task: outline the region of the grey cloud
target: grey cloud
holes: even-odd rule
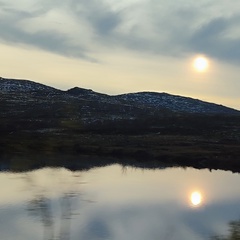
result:
[[[0,1],[0,5],[2,5],[1,11],[5,13],[5,17],[9,20],[10,19],[23,19],[37,17],[42,15],[49,11],[51,9],[47,9],[39,6],[39,7],[36,6],[32,8],[23,8],[24,10],[17,9],[13,6],[9,5],[5,3],[1,3]],[[11,24],[11,21],[10,22]]]
[[[88,0],[76,1],[78,0],[70,0],[59,3],[57,1],[43,1],[43,5],[36,4],[37,8],[32,11],[19,11],[4,5],[6,16],[0,23],[1,32],[0,37],[3,41],[13,44],[28,44],[32,46],[63,55],[82,58],[92,60],[90,56],[92,49],[92,44],[99,47],[105,47],[124,48],[135,51],[148,52],[152,54],[163,55],[180,56],[193,54],[199,52],[224,61],[240,62],[239,38],[234,39],[226,38],[224,33],[232,26],[240,23],[240,16],[232,14],[230,18],[209,16],[211,12],[204,14],[208,9],[208,5],[195,4],[171,5],[165,2],[159,1],[140,1],[131,6],[117,10],[106,1]],[[85,45],[78,35],[68,35],[58,30],[52,31],[48,30],[29,33],[18,27],[18,22],[23,19],[29,21],[36,16],[44,18],[45,14],[52,10],[60,10],[66,12],[71,19],[81,27],[89,30],[91,34],[84,36],[85,40]],[[200,26],[199,22],[206,22]],[[0,4],[4,4],[1,0]],[[64,23],[66,27],[68,23]]]
[[[184,56],[199,53],[204,53],[210,57],[218,59],[222,61],[229,61],[238,64],[240,61],[240,47],[239,49],[240,36],[233,39],[226,37],[227,31],[232,27],[237,25],[240,21],[240,17],[238,13],[230,15],[232,17],[218,17],[204,12],[207,11],[207,6],[203,9],[191,6],[183,7],[176,7],[168,10],[167,14],[164,8],[161,13],[158,6],[154,6],[148,10],[147,15],[151,17],[145,19],[145,23],[152,29],[152,33],[148,34],[142,26],[142,23],[136,23],[134,28],[126,34],[115,35],[115,42],[118,41],[123,44],[128,48],[137,50],[138,51],[146,51],[155,54],[177,56]],[[240,34],[236,32],[239,36]]]
[[[190,9],[178,9],[175,11],[171,12],[167,18],[160,15],[158,16],[154,13],[154,18],[149,24],[155,31],[155,36],[152,38],[142,32],[142,34],[137,34],[129,33],[129,35],[123,35],[118,39],[124,39],[127,47],[135,49],[139,51],[148,51],[155,54],[178,56],[191,55],[197,53],[204,53],[209,56],[223,61],[229,61],[236,64],[240,62],[240,50],[239,46],[240,40],[240,36],[233,39],[226,37],[227,32],[232,26],[236,26],[240,21],[239,15],[233,15],[229,18],[212,16],[211,20],[199,27],[198,24],[201,12],[194,8],[192,13]],[[138,26],[140,31],[142,26]]]
[[[10,44],[24,44],[28,45],[66,56],[82,58],[96,62],[97,60],[90,57],[91,48],[90,43],[88,47],[80,41],[82,40],[75,36],[62,33],[56,30],[52,31],[48,30],[46,25],[46,31],[38,31],[34,33],[30,33],[18,26],[18,23],[23,20],[27,21],[31,21],[31,18],[39,17],[44,18],[47,13],[51,10],[61,9],[72,15],[69,16],[76,20],[80,27],[83,25],[87,25],[95,34],[91,40],[90,38],[88,42],[95,41],[98,43],[105,44],[108,37],[109,39],[108,43],[111,43],[111,34],[114,30],[121,22],[120,15],[114,13],[110,8],[110,6],[101,2],[92,0],[86,1],[85,0],[81,1],[71,0],[73,1],[67,1],[68,4],[57,4],[55,9],[53,4],[47,4],[38,8],[33,11],[23,11],[15,9],[6,5],[4,11],[6,16],[0,23],[0,40],[1,40]],[[68,25],[68,23],[64,23],[64,25]],[[61,19],[58,20],[61,24]],[[78,44],[73,44],[74,42]]]
[[[96,30],[97,28],[97,32],[101,34],[99,35],[106,35],[110,33],[118,26],[120,22],[120,18],[116,15],[115,15],[110,12],[104,16],[95,18],[93,23],[95,27]]]
[[[80,2],[75,0],[73,0],[71,4],[71,9],[75,15],[80,19],[78,20],[84,19],[95,32],[97,34],[100,36],[109,37],[114,30],[119,26],[122,21],[120,13],[116,12],[115,12],[111,9],[110,5],[108,5],[103,2],[101,2],[93,0],[84,0]]]
[[[15,28],[10,28],[5,26],[4,24],[0,23],[1,33],[1,37],[5,42],[13,44],[25,44],[49,51],[54,53],[66,55],[72,57],[78,57],[90,59],[86,56],[85,51],[78,46],[73,46],[71,45],[66,37],[57,32],[49,31],[40,31],[36,33],[33,33],[29,34],[23,31],[21,31]]]
[[[0,2],[0,6],[6,6],[6,3],[5,3],[1,1]]]
[[[223,33],[226,29],[228,25],[226,20],[222,18],[216,18],[218,19],[214,19],[208,23],[201,27],[200,28],[200,29],[196,31],[194,38],[197,39],[202,39],[206,37],[209,38],[213,36],[219,35],[219,34]]]
[[[194,51],[202,52],[206,52],[207,54],[212,56],[221,60],[231,61],[235,61],[240,62],[240,51],[239,47],[240,39],[236,39],[226,38],[225,36],[229,27],[230,27],[237,22],[239,22],[240,20],[239,16],[234,16],[230,19],[222,18],[218,18],[211,21],[195,31],[192,36],[189,40],[189,48]]]
[[[87,50],[80,46],[72,44],[70,37],[57,31],[53,31],[47,30],[43,31],[39,31],[32,33],[26,31],[18,26],[18,22],[22,20],[26,20],[31,21],[31,18],[38,16],[41,16],[43,12],[39,11],[36,11],[35,14],[22,11],[17,11],[10,9],[6,11],[12,13],[8,15],[8,18],[3,19],[2,17],[0,24],[0,32],[1,30],[0,39],[4,42],[14,45],[23,44],[27,45],[41,49],[58,54],[67,56],[72,57],[82,58],[86,59],[90,61],[97,61],[88,56]]]

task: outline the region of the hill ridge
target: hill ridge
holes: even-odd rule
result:
[[[91,89],[87,89],[78,87],[74,87],[69,89],[65,91],[49,86],[29,80],[15,79],[8,79],[0,77],[0,92],[7,94],[8,93],[12,94],[16,92],[31,93],[38,93],[38,95],[50,95],[48,94],[58,95],[67,98],[79,98],[84,99],[88,101],[94,101],[100,103],[104,103],[122,105],[131,105],[131,106],[143,109],[143,108],[150,109],[156,111],[164,109],[169,110],[175,112],[196,113],[205,114],[240,114],[240,111],[220,104],[209,102],[204,101],[199,99],[179,95],[171,94],[164,92],[145,91],[129,93],[125,93],[116,95],[110,95],[96,92]]]

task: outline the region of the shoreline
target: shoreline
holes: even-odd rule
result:
[[[24,170],[38,168],[44,166],[66,166],[73,169],[78,167],[86,168],[116,163],[124,165],[130,165],[134,167],[153,168],[151,167],[160,168],[163,166],[168,166],[193,167],[199,169],[209,168],[209,170],[214,169],[228,170],[234,172],[240,172],[240,143],[237,141],[210,138],[206,136],[144,134],[135,135],[117,134],[93,134],[88,133],[60,135],[60,136],[53,135],[25,134],[7,136],[1,144],[0,159],[0,163],[5,163],[14,171],[20,169]]]

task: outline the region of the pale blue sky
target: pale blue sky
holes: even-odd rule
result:
[[[240,62],[240,31],[239,27],[240,19],[240,3],[236,0],[201,0],[197,1],[181,0],[176,1],[150,0],[86,0],[38,1],[22,0],[14,1],[0,0],[0,40],[1,66],[0,77],[29,79],[63,89],[79,86],[111,94],[148,90],[188,96],[226,105],[240,109],[240,83],[238,66]],[[209,70],[200,74],[192,69],[192,61],[197,54],[202,54],[209,58]]]

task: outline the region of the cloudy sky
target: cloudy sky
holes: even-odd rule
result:
[[[196,1],[184,0],[173,1],[155,0],[64,0],[60,1],[52,0],[20,0],[16,1],[0,0],[0,47],[1,59],[0,76],[10,78],[29,79],[65,90],[74,86],[90,88],[96,91],[112,94],[141,91],[150,91],[167,92],[172,94],[188,96],[233,107],[240,110],[240,71],[238,67],[240,63],[240,5],[238,0],[200,0]],[[197,72],[192,66],[193,59],[199,55],[204,55],[209,61],[209,69],[202,73]]]

